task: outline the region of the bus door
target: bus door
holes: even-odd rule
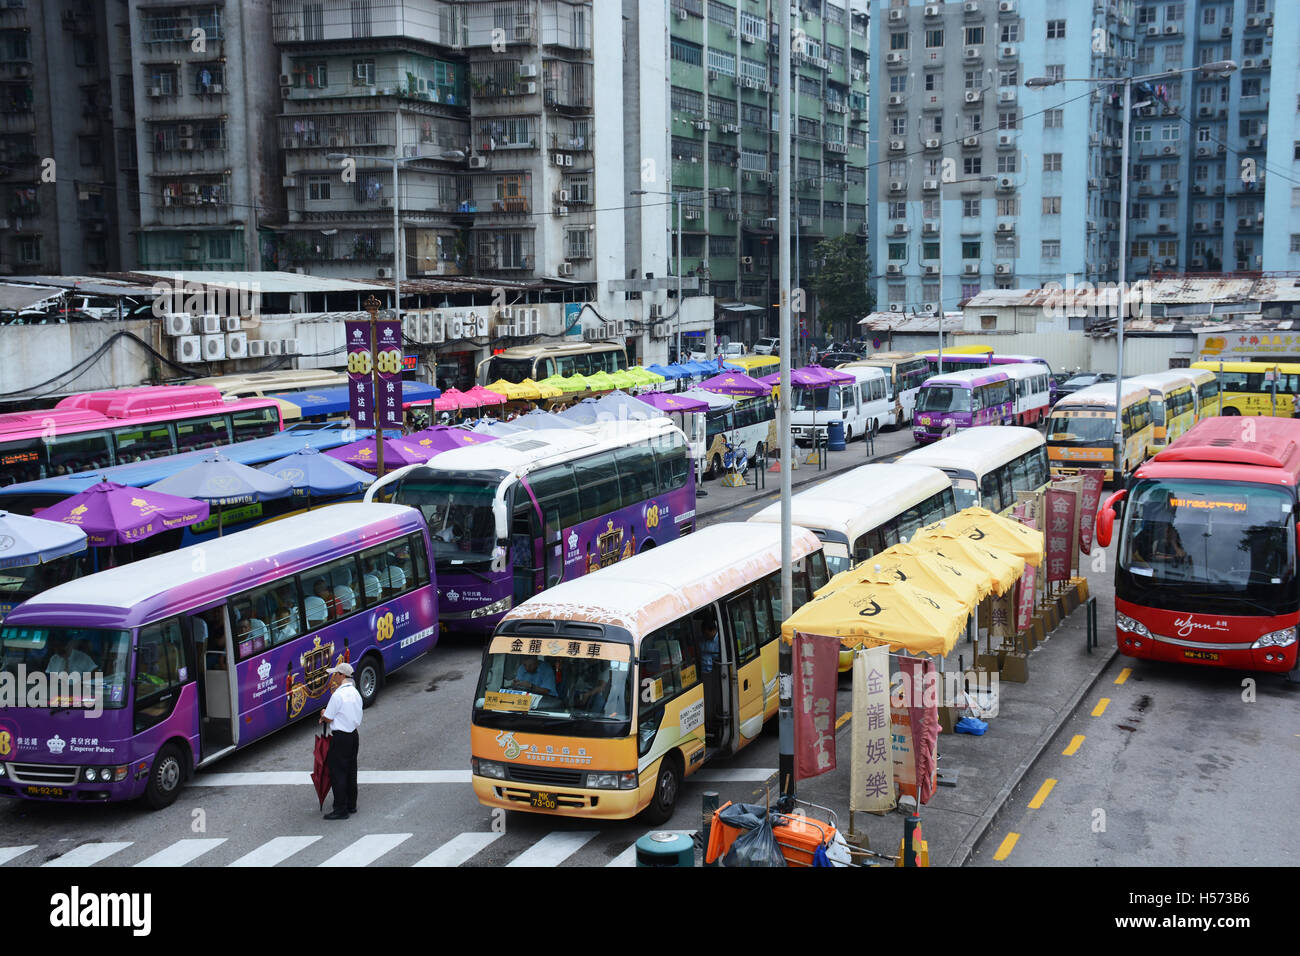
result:
[[[725,607],[726,626],[725,647],[733,665],[728,669],[731,696],[735,704],[732,750],[745,746],[760,734],[764,720],[764,682],[759,650],[759,635],[752,593],[746,592],[727,601]]]
[[[693,636],[704,689],[706,745],[709,753],[734,751],[736,745],[733,738],[735,706],[731,693],[735,669],[734,665],[735,655],[725,631],[720,629],[718,614],[714,606],[710,604],[693,618]]]
[[[546,562],[543,557],[544,546],[541,517],[527,490],[520,485],[516,491],[510,534],[510,555],[513,578],[513,605],[516,606],[544,589],[546,584]]]
[[[233,749],[237,742],[237,716],[232,705],[231,677],[234,673],[234,647],[223,603],[186,615],[184,625],[191,651],[189,656],[196,664],[200,709],[200,764]]]

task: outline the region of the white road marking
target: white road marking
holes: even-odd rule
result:
[[[67,853],[47,862],[42,866],[49,867],[84,867],[91,866],[120,851],[132,845],[132,842],[122,842],[88,843],[77,847]]]
[[[631,867],[635,865],[636,859],[636,844],[635,842],[613,860],[606,864],[607,867]],[[666,832],[680,835],[689,836],[694,832],[687,830],[671,830],[665,831],[653,830],[646,833]]]
[[[382,856],[411,837],[412,833],[399,833],[397,834],[370,834],[362,837],[349,846],[320,864],[321,867],[360,867],[369,865]]]
[[[492,844],[504,834],[500,832],[465,832],[458,835],[416,863],[416,867],[457,867]]]
[[[321,836],[299,836],[295,837],[276,837],[249,853],[232,862],[229,867],[266,867],[276,865],[321,839]]]
[[[36,844],[24,846],[0,847],[0,866],[36,848]]]
[[[138,867],[181,867],[226,842],[226,838],[205,838],[203,839],[182,839],[134,865]]]
[[[228,786],[311,785],[310,772],[245,772],[198,774],[188,785],[209,787]],[[466,769],[441,771],[358,771],[358,784],[400,784],[409,783],[432,784],[467,784],[471,782],[471,772]]]
[[[687,778],[687,782],[694,781],[716,783],[739,782],[761,782],[767,780],[778,771],[774,768],[736,768],[728,769],[701,770]]]
[[[566,832],[552,832],[507,864],[508,867],[553,867],[557,866],[599,834],[597,831],[568,831]]]

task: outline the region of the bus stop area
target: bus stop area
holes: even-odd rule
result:
[[[947,707],[942,691],[944,674],[939,673],[941,729],[937,738],[936,784],[928,800],[916,808],[925,853],[917,855],[923,866],[960,866],[967,862],[1004,807],[1017,796],[1023,778],[1118,652],[1109,632],[1100,635],[1098,622],[1113,620],[1113,572],[1108,561],[1097,561],[1102,549],[1088,541],[1092,557],[1083,555],[1077,528],[1093,519],[1076,511],[1070,544],[1077,557],[1065,569],[1066,581],[1044,584],[1050,554],[1043,555],[1029,625],[1000,648],[990,638],[990,601],[982,602],[979,626],[973,624],[943,659],[949,685],[970,691],[972,702],[993,708],[982,712],[988,729],[980,736],[952,732],[957,719],[980,711]],[[835,769],[796,782],[797,811],[814,820],[830,820],[851,846],[869,849],[873,855],[858,858],[867,864],[901,865],[902,841],[911,809],[905,796],[899,809],[883,812],[851,812],[853,673],[840,673],[834,708]],[[738,520],[775,501],[780,475],[768,473],[768,486],[755,488],[753,475],[746,487],[724,488],[710,481],[707,497],[698,500],[699,519]],[[855,442],[847,451],[828,453],[825,470],[803,465],[792,473],[794,490],[873,460],[889,460],[912,447],[910,431],[877,435],[874,454]],[[776,807],[782,785],[775,773],[752,792],[749,803]],[[1078,489],[1078,478],[1063,487]],[[700,812],[707,816],[709,796]],[[1039,524],[1050,525],[1040,511]]]

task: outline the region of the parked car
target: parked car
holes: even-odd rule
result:
[[[726,342],[718,351],[718,355],[724,358],[739,357],[748,353],[743,342]]]
[[[754,354],[763,355],[775,355],[779,354],[779,348],[780,340],[776,337],[767,337],[758,339],[754,347]]]
[[[1060,383],[1057,392],[1056,400],[1081,389],[1095,384],[1111,383],[1115,382],[1115,375],[1111,373],[1079,372]]]
[[[857,352],[849,351],[842,351],[836,350],[819,356],[817,364],[825,368],[832,369],[836,368],[840,365],[861,360],[863,356]]]

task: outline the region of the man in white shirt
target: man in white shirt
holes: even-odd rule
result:
[[[334,820],[346,819],[350,814],[357,812],[357,756],[359,748],[359,728],[361,724],[363,704],[362,699],[352,679],[354,671],[349,663],[343,662],[330,669],[329,674],[343,674],[344,681],[333,693],[319,720],[330,731],[331,741],[328,758],[328,765],[334,798],[333,811],[324,818]]]

